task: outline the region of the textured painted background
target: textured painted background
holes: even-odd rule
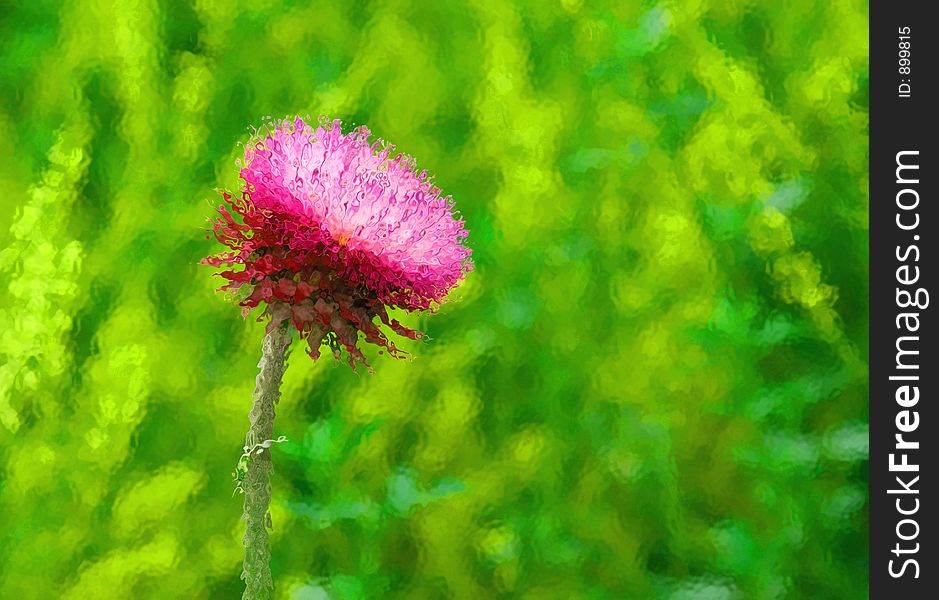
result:
[[[374,377],[298,354],[290,362],[277,427],[291,441],[275,448],[274,565],[279,598],[672,598],[860,598],[866,595],[867,7],[859,0],[632,2],[405,2],[148,1],[4,2],[0,7],[0,253],[0,598],[226,598],[240,595],[240,502],[230,477],[243,441],[262,328],[212,292],[218,282],[195,261],[217,247],[203,235],[217,185],[232,187],[246,126],[268,115],[323,113],[368,126],[415,157],[457,201],[469,225],[478,268],[439,315],[419,322],[435,340],[411,345],[417,359],[408,364],[373,355]]]

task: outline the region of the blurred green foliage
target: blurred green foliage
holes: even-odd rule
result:
[[[0,2],[0,231],[9,232],[0,243],[0,479],[0,598],[234,598],[240,595],[240,502],[230,475],[241,451],[263,328],[213,292],[218,283],[197,260],[217,247],[203,232],[217,186],[236,187],[237,143],[266,115],[325,114],[368,126],[415,157],[457,201],[471,229],[477,269],[438,315],[409,321],[428,330],[434,341],[412,344],[413,363],[372,356],[375,376],[297,352],[290,360],[276,430],[290,441],[275,447],[274,568],[278,598],[660,598],[864,598],[867,572],[867,5],[859,1],[516,2],[313,2],[258,0],[10,2]]]

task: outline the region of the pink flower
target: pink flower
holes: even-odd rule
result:
[[[468,232],[455,213],[452,200],[432,184],[425,171],[417,172],[412,158],[402,155],[388,159],[393,148],[380,141],[369,143],[370,131],[364,126],[344,135],[339,122],[322,119],[315,129],[299,118],[271,123],[265,132],[255,133],[247,147],[240,175],[244,182],[240,198],[222,191],[226,204],[241,217],[239,223],[224,205],[219,207],[220,216],[212,225],[217,239],[232,250],[203,259],[204,265],[236,267],[218,274],[229,281],[221,289],[241,292],[245,314],[264,302],[266,315],[276,303],[288,304],[293,324],[308,341],[310,356],[317,359],[321,342],[330,346],[337,360],[345,348],[350,366],[367,363],[357,344],[360,331],[366,341],[386,348],[394,357],[403,355],[375,323],[376,318],[397,333],[413,339],[424,336],[388,317],[386,307],[397,307],[410,311],[433,310],[472,268],[471,250],[463,244]]]

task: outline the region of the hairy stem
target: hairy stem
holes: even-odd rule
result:
[[[269,529],[272,525],[269,510],[271,495],[270,475],[272,471],[271,449],[251,452],[243,486],[245,496],[243,518],[246,523],[246,530],[243,542],[245,549],[242,578],[247,585],[242,600],[268,600],[274,587],[270,567]],[[290,341],[289,323],[282,311],[275,309],[263,340],[262,351],[253,399],[253,405],[249,414],[250,426],[246,438],[246,447],[250,449],[273,438],[275,411],[275,406],[280,396],[280,386],[285,367],[285,350]]]

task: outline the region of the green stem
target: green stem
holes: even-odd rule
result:
[[[246,530],[243,542],[245,549],[242,578],[247,585],[242,600],[268,600],[273,590],[273,582],[270,567],[269,529],[272,525],[270,515],[271,487],[270,476],[272,469],[271,449],[267,448],[258,453],[254,450],[250,456],[243,486],[245,496],[243,518],[246,523]],[[280,397],[280,386],[285,368],[285,350],[290,341],[289,322],[281,310],[275,308],[272,312],[272,320],[264,337],[252,408],[249,414],[250,426],[246,438],[246,448],[251,448],[273,438],[275,412],[274,408]]]

